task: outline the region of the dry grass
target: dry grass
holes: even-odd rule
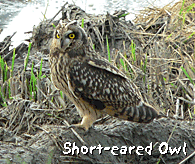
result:
[[[194,104],[195,100],[195,61],[195,34],[194,30],[195,24],[195,5],[193,0],[186,0],[183,6],[181,1],[171,6],[168,5],[162,8],[147,8],[140,13],[135,20],[139,29],[139,34],[137,33],[141,43],[143,52],[139,53],[139,58],[143,60],[147,55],[148,63],[148,67],[147,72],[148,76],[147,85],[145,86],[149,86],[151,95],[153,95],[154,100],[162,109],[166,109],[167,113],[169,111],[178,118],[183,112],[184,116],[180,117],[183,118],[191,120],[194,116],[195,112],[195,108]],[[180,115],[176,109],[177,109],[181,109]]]

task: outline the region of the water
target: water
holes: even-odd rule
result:
[[[23,32],[32,31],[34,25],[38,25],[38,23],[44,19],[44,13],[47,18],[52,18],[60,9],[66,2],[67,0],[10,0],[0,0],[0,28],[4,29],[0,36],[0,42],[8,35],[12,35],[16,31],[17,31],[16,35],[12,39],[12,45],[15,47],[21,43],[25,39],[27,39],[31,36],[29,36]],[[93,14],[102,14],[108,12],[112,13],[116,10],[123,9],[127,10],[131,14],[126,18],[132,20],[135,18],[135,14],[145,7],[152,5],[162,7],[167,4],[173,2],[173,0],[148,0],[149,1],[143,0],[68,0],[69,4],[75,4],[80,7],[88,13]],[[175,2],[179,0],[174,0]],[[59,18],[61,15],[59,13]]]

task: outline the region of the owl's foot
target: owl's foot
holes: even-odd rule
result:
[[[89,131],[88,130],[93,124],[93,123],[96,119],[96,117],[92,117],[91,115],[87,115],[85,116],[84,116],[81,123],[77,124],[73,124],[69,126],[69,128],[73,128],[76,127],[84,129],[85,131]]]
[[[89,130],[80,123],[77,124],[73,124],[68,127],[69,128],[78,128],[86,130],[85,131]]]
[[[85,128],[87,127],[85,127],[79,123],[80,124],[73,124],[68,127],[68,129],[73,128],[76,130],[75,128],[79,128],[83,130],[81,131],[79,132],[82,133],[83,136],[89,135],[90,134],[92,129],[94,128],[90,127],[87,129]]]

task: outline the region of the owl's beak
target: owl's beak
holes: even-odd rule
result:
[[[60,44],[61,48],[65,47],[64,46],[64,39],[61,39]]]
[[[63,37],[60,42],[60,45],[63,50],[67,49],[67,47],[69,47],[71,43],[71,39],[66,38],[68,37]]]

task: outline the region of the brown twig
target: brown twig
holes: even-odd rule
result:
[[[195,151],[192,153],[178,164],[185,164],[183,163],[187,162],[187,160],[193,157],[194,155],[195,157]]]
[[[49,22],[46,26],[47,29],[48,26],[55,18],[64,8],[68,3],[67,1],[61,8],[54,16]]]

